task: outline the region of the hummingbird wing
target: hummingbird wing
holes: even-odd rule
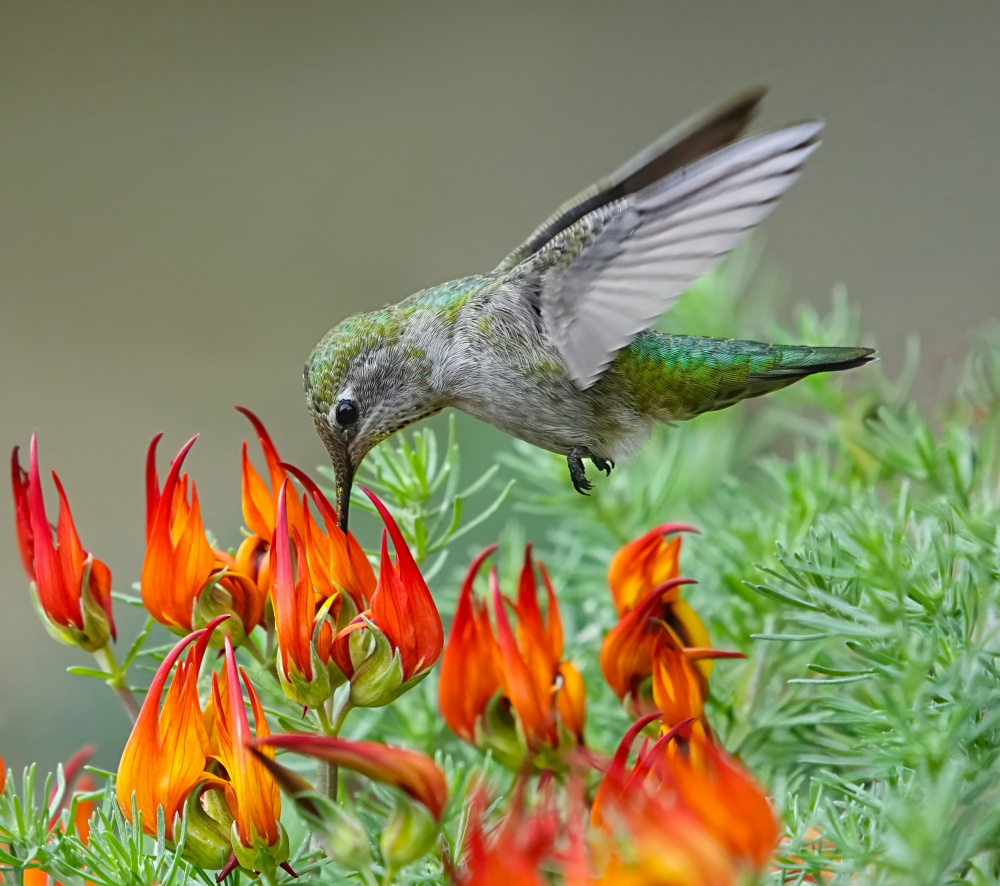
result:
[[[535,283],[530,295],[549,336],[566,363],[571,378],[581,390],[593,385],[617,354],[635,334],[649,327],[695,280],[710,270],[774,209],[776,202],[797,178],[802,163],[817,148],[822,122],[809,121],[742,139],[705,156],[636,191],[596,207],[556,233],[517,267],[516,274]]]
[[[558,233],[566,229],[589,212],[612,201],[637,192],[703,156],[730,143],[740,135],[756,114],[766,91],[764,87],[754,87],[689,118],[670,130],[611,175],[595,184],[564,204],[534,231],[528,239],[504,259],[496,271],[502,273],[514,268],[545,245]]]

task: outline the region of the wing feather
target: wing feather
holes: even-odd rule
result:
[[[666,133],[610,176],[592,186],[566,203],[536,229],[528,239],[502,261],[496,270],[501,273],[515,267],[534,254],[560,232],[564,231],[591,211],[640,190],[738,138],[755,115],[766,90],[760,87],[755,87],[686,120]]]
[[[713,267],[773,210],[779,197],[796,181],[801,165],[816,148],[821,122],[806,122],[747,138],[726,146],[629,195],[597,207],[554,236],[531,257],[529,267],[540,275],[538,299],[545,328],[565,361],[575,383],[582,389],[592,385],[631,337],[650,326],[693,282]]]

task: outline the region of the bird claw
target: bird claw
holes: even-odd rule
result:
[[[576,491],[583,495],[588,495],[594,484],[586,476],[583,461],[583,457],[590,458],[597,469],[609,476],[615,462],[591,454],[585,447],[575,447],[567,457],[568,466],[572,482]]]
[[[614,461],[609,459],[607,460],[597,456],[591,456],[592,461],[599,471],[603,471],[608,476],[610,476],[611,471],[614,467]]]

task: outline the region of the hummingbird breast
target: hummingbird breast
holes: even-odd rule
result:
[[[485,288],[461,308],[445,363],[449,404],[533,445],[564,455],[581,446],[602,458],[618,460],[635,450],[648,436],[652,420],[634,407],[626,390],[616,390],[611,372],[589,389],[579,390],[568,376],[565,363],[545,334],[539,315],[523,295],[510,289],[509,281]]]

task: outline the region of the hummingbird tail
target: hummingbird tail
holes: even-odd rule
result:
[[[874,349],[855,347],[817,347],[782,345],[771,345],[766,347],[770,353],[766,355],[755,355],[756,359],[751,358],[745,383],[727,391],[720,389],[718,400],[703,411],[713,411],[725,408],[739,401],[763,395],[783,388],[813,374],[840,371],[860,367],[878,358]]]
[[[874,350],[860,347],[814,347],[790,345],[774,345],[751,341],[727,340],[657,333],[649,331],[639,334],[619,356],[615,364],[634,401],[653,418],[663,421],[684,420],[780,389],[810,375],[859,367],[877,358]]]

